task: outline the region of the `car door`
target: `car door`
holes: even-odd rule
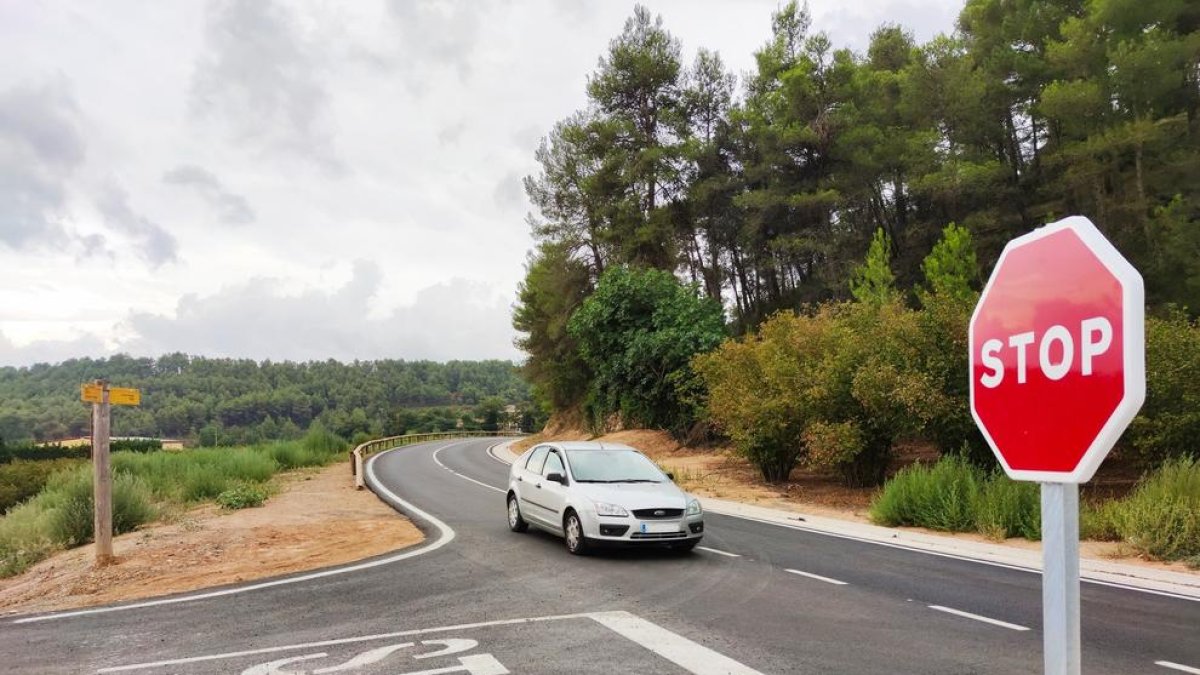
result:
[[[530,454],[524,466],[517,468],[516,487],[521,512],[526,520],[543,524],[547,522],[548,512],[539,502],[541,489],[537,487],[542,481],[541,471],[550,448],[544,445],[535,448]]]
[[[538,491],[538,500],[545,509],[545,516],[548,525],[561,528],[563,513],[566,504],[568,487],[560,483],[547,479],[552,474],[558,474],[565,477],[567,472],[560,451],[551,447],[544,464],[541,479],[537,485],[541,486],[534,489]]]

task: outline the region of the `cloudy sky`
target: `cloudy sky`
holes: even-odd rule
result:
[[[633,8],[633,2],[560,0],[222,1],[47,3],[0,0],[0,270],[0,366],[118,352],[149,356],[170,352],[263,359],[520,358],[508,317],[530,243],[521,177],[534,171],[533,150],[554,122],[584,106],[586,78]],[[766,40],[776,0],[648,1],[682,43],[687,63],[700,45],[717,50],[738,74],[753,68],[752,52]],[[902,23],[923,40],[950,29],[962,0],[810,0],[816,29],[828,32],[836,45],[863,48],[872,29],[883,22]]]

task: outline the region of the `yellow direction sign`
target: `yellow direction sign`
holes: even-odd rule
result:
[[[119,405],[136,406],[140,405],[140,390],[132,388],[110,387],[109,392],[109,403],[113,405]],[[81,384],[81,400],[85,402],[98,403],[103,403],[103,386],[95,383]]]
[[[109,400],[112,405],[123,405],[136,406],[140,405],[140,390],[132,388],[122,388],[114,387],[109,389]]]

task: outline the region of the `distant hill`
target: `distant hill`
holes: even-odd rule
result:
[[[0,438],[7,442],[46,441],[88,434],[90,407],[79,400],[79,384],[106,377],[113,385],[142,389],[142,405],[138,408],[115,408],[113,430],[117,435],[162,437],[239,443],[294,437],[316,420],[348,439],[361,434],[393,434],[454,428],[465,416],[467,426],[486,411],[513,405],[526,410],[531,393],[511,362],[497,360],[436,362],[392,360],[341,362],[332,360],[300,363],[195,357],[176,353],[153,359],[119,355],[102,359],[75,359],[52,365],[40,364],[29,367],[0,367]]]

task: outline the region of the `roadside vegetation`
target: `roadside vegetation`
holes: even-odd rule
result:
[[[1200,30],[1188,3],[1068,3],[1048,12],[1045,4],[966,1],[954,32],[920,44],[904,26],[881,25],[862,51],[837,47],[798,2],[787,2],[763,22],[766,39],[741,83],[716,54],[701,48],[688,64],[680,41],[647,8],[637,7],[587,79],[587,105],[548,129],[525,187],[534,208],[532,249],[513,315],[534,397],[545,412],[595,433],[641,426],[663,429],[689,444],[727,441],[771,484],[785,483],[798,467],[839,477],[843,484],[873,491],[891,478],[898,444],[935,448],[943,463],[908,471],[889,481],[876,508],[881,519],[991,535],[1038,537],[1037,488],[996,478],[997,464],[968,411],[967,325],[984,279],[1007,240],[1069,214],[1089,216],[1147,281],[1147,401],[1118,450],[1147,476],[1132,495],[1085,512],[1088,532],[1128,541],[1150,556],[1177,558],[1191,556],[1197,486],[1187,478],[1200,436],[1200,189],[1187,178],[1200,164]],[[1154,510],[1145,494],[1171,494],[1170,507]]]
[[[114,534],[121,534],[184,507],[213,501],[228,510],[260,506],[272,492],[271,479],[280,472],[305,467],[322,466],[345,459],[348,443],[319,424],[314,424],[302,439],[243,447],[202,448],[180,452],[116,452],[112,454]],[[92,467],[79,460],[59,459],[41,462],[16,462],[0,468],[0,473],[17,467],[21,472],[46,471],[43,487],[0,516],[0,578],[17,574],[56,551],[91,542],[93,531]]]
[[[995,539],[1018,537],[1040,540],[1040,497],[1037,483],[1012,481],[999,471],[988,472],[957,457],[947,457],[932,465],[917,464],[904,469],[887,482],[871,506],[871,520],[885,526],[914,526],[950,532],[977,532]],[[1200,570],[1200,463],[1190,458],[1173,459],[1146,474],[1127,497],[1096,503],[1082,502],[1080,518],[1080,538],[1124,542],[1140,555],[1163,560],[1181,560]]]

